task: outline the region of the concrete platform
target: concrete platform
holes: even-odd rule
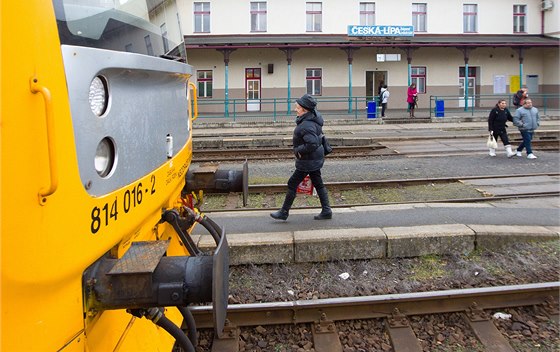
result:
[[[277,221],[269,217],[268,212],[260,211],[206,214],[226,229],[230,246],[231,265],[272,263],[315,262],[341,260],[411,257],[429,255],[467,254],[476,249],[498,249],[509,243],[524,241],[547,241],[560,239],[560,202],[558,196],[538,200],[530,199],[526,202],[522,199],[481,204],[432,203],[396,205],[385,205],[339,209],[334,209],[333,220],[317,221],[312,218],[318,209],[293,209],[287,221]],[[202,234],[199,226],[195,239],[202,250],[210,251],[216,246],[210,235]]]
[[[429,255],[464,254],[480,248],[495,249],[512,242],[558,240],[560,236],[560,199],[556,197],[529,199],[515,199],[482,203],[416,203],[345,208],[334,208],[333,220],[319,221],[312,220],[318,209],[292,209],[288,221],[278,221],[271,218],[268,211],[230,212],[205,213],[225,229],[230,247],[230,256],[232,265],[247,264],[278,263],[406,257]],[[399,153],[410,153],[406,161],[379,158],[362,161],[361,177],[383,179],[405,178],[412,174],[416,177],[442,177],[446,175],[475,175],[474,170],[483,175],[496,174],[512,175],[523,172],[559,172],[557,152],[541,153],[536,161],[529,162],[524,158],[506,158],[502,147],[497,158],[485,156],[454,158],[424,158],[420,163],[414,159],[415,153],[446,150],[451,153],[486,154],[487,115],[478,121],[450,120],[420,124],[384,125],[362,121],[350,125],[327,120],[324,129],[332,145],[356,145],[383,144]],[[290,146],[294,123],[276,125],[245,126],[241,125],[194,127],[195,143],[207,143],[210,148],[224,148]],[[472,185],[486,194],[506,194],[524,187],[527,192],[545,187],[557,192],[560,187],[560,178],[545,176],[531,179],[532,184],[527,186],[525,180],[507,179],[471,180]],[[344,161],[340,165],[330,164],[324,171],[325,180],[334,180],[354,169]],[[216,244],[200,225],[195,229],[194,236],[201,249],[211,251]],[[536,136],[556,135],[560,129],[560,119],[543,120]],[[291,162],[273,174],[288,178],[293,166]],[[512,140],[519,137],[518,129],[511,127],[508,131]]]

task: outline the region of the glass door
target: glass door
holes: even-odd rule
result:
[[[261,87],[261,68],[248,68],[244,71],[246,71],[246,111],[260,111],[261,109],[260,99]]]

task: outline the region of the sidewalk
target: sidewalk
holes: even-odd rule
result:
[[[230,248],[230,260],[232,265],[247,264],[305,262],[382,258],[410,257],[428,255],[450,255],[456,253],[467,254],[477,249],[496,249],[511,242],[554,240],[560,239],[560,205],[558,197],[533,199],[522,199],[484,203],[420,203],[396,205],[383,205],[337,209],[333,210],[333,220],[315,221],[312,216],[320,210],[316,209],[293,209],[287,221],[278,221],[271,218],[268,211],[210,213],[206,215],[225,228]],[[216,246],[212,238],[197,227],[195,239],[202,250],[210,250]]]

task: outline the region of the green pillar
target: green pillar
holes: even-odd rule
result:
[[[224,111],[224,115],[225,117],[229,117],[229,90],[228,86],[229,72],[229,66],[227,63],[225,66],[225,99],[224,106],[225,110]]]
[[[349,88],[348,86],[349,91],[348,108],[348,112],[351,113],[352,111],[352,63],[349,63]]]
[[[410,86],[412,82],[411,79],[411,63],[408,63],[408,74],[407,72],[408,80],[408,86]]]
[[[464,107],[464,111],[468,111],[468,77],[469,79],[468,70],[468,61],[466,61],[465,64],[465,69],[464,88],[464,100],[465,102]]]
[[[291,104],[291,63],[288,63],[287,70],[287,76],[288,74],[287,81],[287,112],[289,115]]]
[[[228,86],[229,74],[229,56],[235,49],[217,49],[223,54],[224,58],[225,71],[224,102],[224,115],[225,117],[229,117],[229,90]]]
[[[521,62],[519,66],[519,74],[520,78],[519,82],[520,88],[519,86],[520,90],[523,86],[523,63]]]
[[[519,88],[520,90],[523,86],[523,64],[524,58],[523,53],[523,49],[521,46],[519,49],[519,78],[520,76],[519,84]]]

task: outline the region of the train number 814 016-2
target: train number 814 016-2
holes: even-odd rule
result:
[[[151,181],[151,189],[143,188],[142,182],[140,182],[131,189],[127,189],[120,204],[116,196],[112,202],[105,203],[101,208],[97,206],[93,207],[91,214],[91,222],[90,229],[92,234],[96,234],[100,230],[102,226],[108,226],[113,221],[118,221],[119,208],[126,214],[127,213],[141,204],[143,199],[144,195],[153,195],[156,191],[155,185],[156,183],[156,178],[153,174],[150,179]],[[122,208],[118,206],[122,204]]]

